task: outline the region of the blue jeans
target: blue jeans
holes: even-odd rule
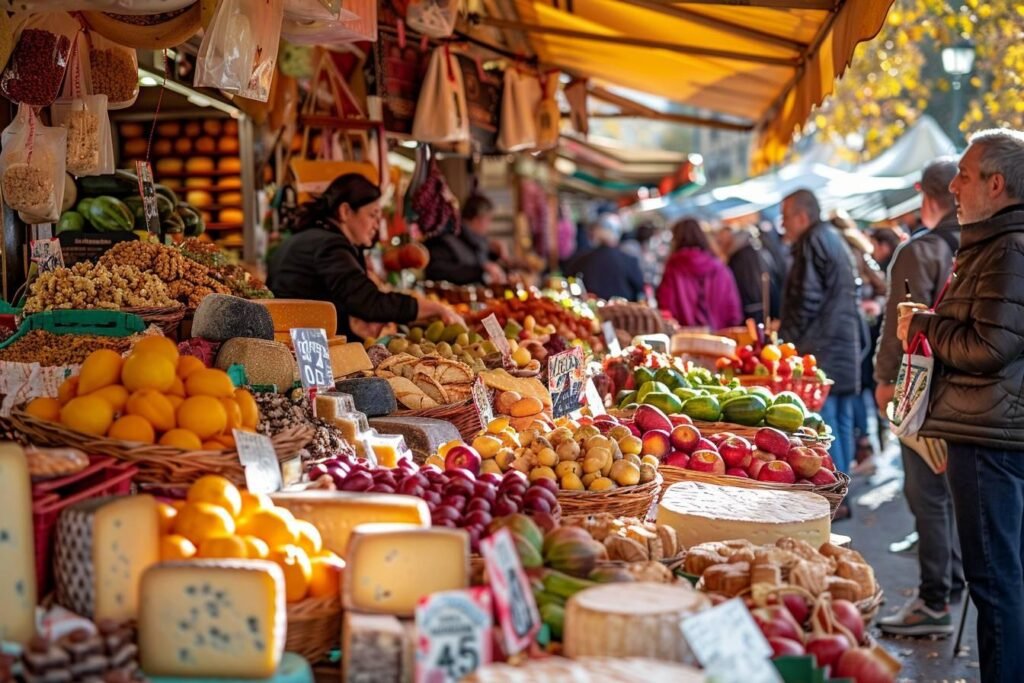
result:
[[[832,428],[833,435],[835,439],[830,449],[830,453],[837,470],[848,474],[855,452],[854,423],[854,404],[862,398],[857,394],[830,394],[820,412],[823,421]]]
[[[1024,452],[991,449],[969,445],[949,443],[949,460],[947,474],[953,498],[962,551],[965,574],[971,598],[978,609],[978,638],[982,682],[987,683],[1019,683],[1024,675]]]

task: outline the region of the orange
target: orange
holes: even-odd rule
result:
[[[225,409],[227,416],[227,424],[225,429],[226,433],[230,433],[232,429],[243,426],[241,409],[237,401],[232,398],[222,398],[220,400]]]
[[[177,376],[184,380],[193,372],[197,370],[201,370],[206,368],[205,364],[198,358],[194,356],[186,355],[179,358],[177,366]]]
[[[234,398],[241,412],[242,419],[241,420],[243,426],[254,429],[258,426],[259,416],[259,411],[258,406],[253,396],[248,390],[242,389],[237,389],[234,393]]]
[[[135,354],[146,352],[156,353],[164,356],[173,364],[177,364],[179,357],[179,352],[175,343],[171,340],[165,337],[158,335],[147,335],[138,341],[132,349],[132,353]]]
[[[167,390],[167,394],[185,399],[185,389],[183,381],[179,377],[175,377],[170,388]]]
[[[135,415],[126,415],[116,420],[111,426],[107,433],[108,437],[122,441],[146,444],[153,444],[156,440],[155,433],[152,426],[145,418]]]
[[[235,536],[218,536],[205,539],[199,544],[197,557],[202,558],[233,558],[244,559],[248,558],[248,549],[246,543],[241,537]]]
[[[178,510],[173,504],[169,504],[161,501],[157,503],[158,516],[161,534],[168,534],[171,532]]]
[[[325,551],[320,554],[310,558],[311,566],[311,576],[308,591],[309,597],[322,597],[339,594],[340,590],[341,579],[346,565],[345,561],[330,551]]]
[[[222,433],[228,425],[227,411],[219,399],[210,396],[200,395],[188,397],[176,411],[177,422],[180,427],[192,431],[201,439],[206,439]]]
[[[64,405],[77,395],[79,380],[79,376],[72,376],[64,380],[58,389],[58,399],[62,406]]]
[[[322,539],[319,531],[311,522],[296,519],[295,524],[298,538],[297,545],[303,549],[310,557],[320,552],[322,548]]]
[[[130,394],[125,387],[119,384],[115,384],[107,386],[92,393],[91,395],[99,397],[109,402],[113,408],[115,412],[123,412]]]
[[[61,409],[60,416],[61,423],[75,431],[95,436],[102,436],[106,434],[113,421],[113,408],[103,399],[92,396],[81,396],[71,400]]]
[[[218,505],[226,510],[234,518],[238,516],[242,508],[242,497],[237,487],[230,481],[222,476],[210,474],[202,476],[191,485],[187,493],[186,499],[188,502],[207,503]]]
[[[268,545],[262,540],[253,536],[246,535],[240,537],[246,545],[248,559],[267,559],[270,551]]]
[[[93,352],[85,359],[79,373],[78,394],[88,394],[107,386],[118,383],[121,373],[123,360],[118,353],[109,349],[100,349]]]
[[[303,599],[308,592],[312,575],[312,566],[309,558],[302,549],[294,545],[282,545],[271,549],[269,559],[280,566],[284,574],[287,602],[295,602]]]
[[[159,441],[159,445],[174,447],[189,451],[198,451],[205,450],[202,441],[193,433],[187,430],[177,428],[168,431],[162,435]]]
[[[234,437],[231,432],[226,432],[217,436],[213,437],[213,440],[221,444],[222,449],[234,449],[236,445]]]
[[[265,494],[255,494],[248,491],[241,491],[241,510],[238,516],[239,521],[243,520],[259,510],[266,510],[273,509],[274,505],[269,496]]]
[[[231,535],[235,533],[235,523],[228,511],[218,505],[202,502],[187,502],[178,512],[173,529],[176,534],[183,536],[196,544],[207,538]]]
[[[174,394],[169,393],[165,395],[165,396],[176,413],[177,409],[185,400],[183,396],[179,396]]]
[[[202,442],[202,451],[208,451],[217,452],[225,450],[224,445],[219,441],[215,439],[210,439]]]
[[[163,354],[152,352],[136,352],[129,356],[124,362],[121,372],[121,381],[129,391],[136,391],[144,389],[154,389],[160,392],[167,392],[173,384],[176,377],[174,364]]]
[[[25,411],[28,414],[39,419],[54,422],[58,422],[60,418],[60,413],[62,405],[58,399],[44,397],[34,399],[26,406]]]
[[[180,535],[174,534],[162,536],[160,540],[160,557],[161,561],[169,561],[191,559],[196,555],[197,551],[196,546],[188,539]]]
[[[125,407],[127,414],[143,416],[159,433],[174,429],[176,425],[174,408],[168,399],[161,393],[154,389],[143,389],[134,393],[129,397]]]
[[[235,388],[226,372],[218,369],[204,368],[195,371],[189,374],[185,381],[186,392],[188,396],[205,396],[219,398],[228,398],[234,395]]]
[[[255,536],[265,541],[271,548],[296,543],[298,533],[295,526],[295,520],[291,512],[283,508],[274,507],[274,508],[257,510],[242,520],[239,530],[239,534]]]

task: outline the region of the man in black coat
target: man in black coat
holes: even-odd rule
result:
[[[853,256],[844,239],[834,227],[820,218],[820,207],[814,194],[807,190],[799,190],[785,198],[782,204],[783,227],[788,241],[792,244],[792,265],[784,288],[779,333],[781,340],[794,343],[801,353],[815,355],[819,366],[834,382],[821,415],[836,435],[831,454],[838,470],[848,472],[854,453],[853,413],[855,401],[860,400],[861,378],[861,325],[856,283],[857,271]]]
[[[947,440],[949,453],[947,477],[952,491],[966,577],[972,600],[978,608],[978,635],[982,682],[991,683],[1019,682],[1024,672],[1024,390],[1024,134],[1006,129],[983,131],[973,135],[949,189],[955,195],[962,233],[951,284],[934,311],[901,312],[896,333],[905,346],[921,332],[927,338],[936,364],[926,420],[919,434]]]
[[[583,282],[588,291],[606,300],[615,297],[620,297],[632,301],[642,301],[645,293],[643,275],[639,261],[619,248],[622,229],[622,222],[617,214],[604,214],[591,229],[590,239],[594,246],[573,256],[563,267],[563,271],[566,276],[578,276],[583,278]]]

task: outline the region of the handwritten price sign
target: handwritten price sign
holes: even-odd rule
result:
[[[333,387],[333,373],[325,329],[319,328],[294,328],[290,331],[300,374],[300,380],[304,389],[317,389],[327,387]]]

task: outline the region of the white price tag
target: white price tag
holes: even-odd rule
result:
[[[247,489],[253,493],[269,493],[279,491],[283,485],[282,474],[274,446],[270,438],[264,435],[234,429],[233,434],[239,459],[244,468]]]
[[[616,356],[621,354],[621,346],[616,331],[612,322],[610,321],[606,321],[602,323],[603,335],[610,355]]]
[[[48,238],[32,240],[30,244],[31,257],[30,260],[38,265],[39,272],[43,273],[55,270],[65,265],[61,245],[58,238]]]
[[[290,330],[293,346],[299,369],[301,385],[306,389],[326,387],[333,388],[333,372],[326,333],[323,328],[294,328]]]
[[[684,620],[681,626],[683,634],[697,659],[709,674],[709,679],[718,683],[780,683],[781,679],[770,660],[773,651],[741,599],[735,598]]]
[[[588,377],[586,381],[584,390],[587,403],[593,416],[603,415],[607,412],[602,398],[594,382],[592,377]]]
[[[671,342],[667,334],[651,334],[649,335],[643,335],[635,336],[632,340],[632,345],[637,346],[647,346],[656,352],[668,354],[671,348]]]
[[[481,321],[489,338],[495,346],[501,355],[503,363],[506,369],[510,369],[515,366],[511,356],[511,348],[505,335],[504,330],[501,326],[495,314],[491,314]]]
[[[417,607],[415,617],[417,638],[416,651],[416,683],[453,683],[462,679],[480,667],[490,663],[492,659],[492,604],[490,592],[485,586],[470,589],[438,592],[423,598]]]
[[[472,395],[476,409],[478,413],[482,428],[486,430],[487,427],[494,418],[494,412],[491,400],[490,390],[483,381],[478,375],[472,387]]]
[[[148,232],[154,235],[160,235],[161,227],[152,166],[149,161],[136,160],[136,167],[139,189],[143,204],[143,210]]]
[[[493,593],[496,610],[504,638],[506,653],[510,655],[520,652],[528,647],[541,627],[540,615],[528,580],[508,529],[502,529],[480,542],[481,553],[485,560],[490,587]]]

